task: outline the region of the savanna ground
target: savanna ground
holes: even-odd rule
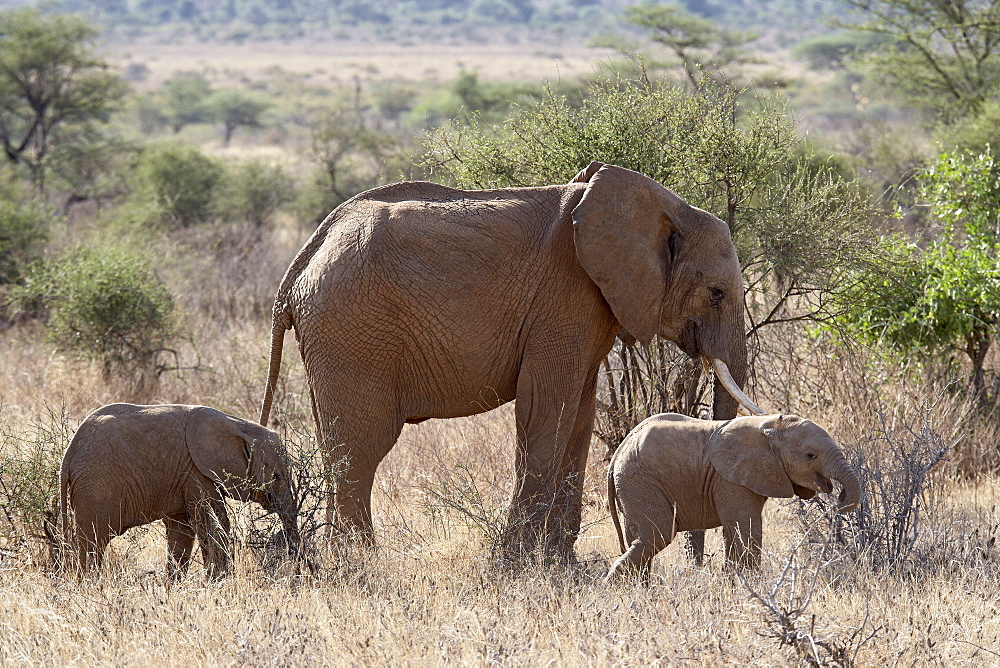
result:
[[[104,573],[79,580],[51,572],[38,522],[0,548],[0,662],[54,664],[484,664],[945,665],[1000,663],[1000,523],[994,429],[954,391],[856,351],[851,354],[792,328],[773,328],[762,338],[753,397],[764,407],[808,416],[826,427],[865,469],[869,512],[837,524],[817,502],[771,501],[765,512],[763,573],[745,582],[723,570],[720,533],[709,532],[706,567],[697,569],[686,557],[680,539],[656,559],[652,586],[607,584],[600,580],[618,551],[603,494],[606,446],[594,439],[585,492],[585,530],[577,545],[578,563],[532,562],[519,567],[500,566],[491,555],[491,538],[502,525],[511,482],[513,427],[510,406],[479,417],[409,426],[380,469],[374,497],[378,550],[340,552],[319,543],[318,572],[304,576],[265,549],[241,548],[235,577],[208,583],[198,561],[179,584],[166,582],[162,529],[157,525],[115,540]],[[271,301],[280,276],[309,231],[288,216],[271,229],[251,234],[244,227],[196,227],[150,250],[162,260],[156,272],[171,288],[188,338],[177,345],[177,368],[144,388],[104,376],[99,365],[65,358],[44,341],[38,324],[29,321],[0,331],[0,407],[4,463],[15,457],[43,461],[37,484],[43,489],[75,426],[96,406],[119,400],[208,404],[251,419],[256,415],[264,382]],[[307,449],[312,428],[301,365],[289,335],[275,407],[288,443]],[[211,64],[221,55],[171,52],[148,59],[155,78],[159,64],[183,69],[191,58]],[[77,216],[52,233],[67,245],[90,234],[86,216]],[[290,46],[280,50],[291,58],[310,53]],[[455,60],[442,64],[415,67],[446,72]],[[254,48],[224,67],[240,68]],[[370,63],[384,73],[397,65]],[[489,53],[494,68],[504,58]],[[290,72],[298,66],[277,59]]]

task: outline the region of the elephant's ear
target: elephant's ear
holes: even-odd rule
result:
[[[581,265],[598,287],[619,322],[627,332],[644,344],[648,344],[658,331],[672,255],[677,246],[666,242],[677,228],[668,212],[674,202],[667,201],[672,197],[683,204],[682,200],[645,175],[616,166],[593,163],[573,180],[586,180],[588,185],[581,200],[572,213],[576,251]]]
[[[782,463],[771,443],[771,437],[781,428],[782,416],[769,415],[763,416],[737,417],[714,433],[709,442],[708,453],[712,465],[725,480],[743,486],[762,496],[778,498],[792,497],[794,492],[792,483],[786,474]]]
[[[194,411],[187,422],[185,436],[189,453],[196,468],[204,475],[218,484],[223,485],[229,495],[235,497],[239,497],[239,487],[248,477],[251,458],[250,446],[243,433],[243,426],[240,421],[214,409],[202,407]]]

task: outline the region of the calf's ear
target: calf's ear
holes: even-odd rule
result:
[[[186,426],[185,433],[188,451],[195,466],[201,473],[226,489],[227,493],[235,497],[239,497],[239,489],[250,475],[251,449],[252,444],[247,442],[241,421],[211,408],[203,407],[196,410],[189,419]]]
[[[788,477],[771,441],[781,428],[781,416],[766,415],[735,418],[714,433],[709,442],[708,453],[711,463],[722,477],[729,482],[745,487],[762,496],[777,498],[788,498],[794,495],[793,485]]]

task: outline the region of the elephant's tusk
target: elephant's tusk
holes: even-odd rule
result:
[[[733,378],[727,366],[721,359],[715,358],[710,358],[712,367],[718,380],[732,397],[746,410],[751,414],[756,415],[762,415],[766,413],[750,399],[740,388]]]

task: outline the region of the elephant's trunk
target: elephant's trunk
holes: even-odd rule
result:
[[[260,503],[268,510],[277,514],[281,522],[289,554],[296,555],[299,550],[301,538],[298,526],[298,515],[294,491],[289,490],[276,494],[267,491]]]
[[[294,556],[297,555],[301,546],[301,538],[298,523],[298,510],[295,500],[295,496],[294,492],[289,492],[287,502],[283,502],[279,512],[279,516],[281,520],[286,539],[289,554]]]
[[[702,351],[717,350],[723,354],[718,358],[709,354],[707,362],[711,365],[715,374],[713,408],[713,420],[727,420],[736,417],[739,405],[752,414],[763,414],[762,410],[751,401],[744,391],[749,373],[748,357],[743,316],[743,304],[741,299],[738,308],[727,317],[727,328],[722,329],[730,334],[721,340],[722,347],[708,346]]]
[[[849,512],[855,509],[860,501],[861,495],[861,483],[857,471],[845,458],[841,457],[832,469],[830,477],[842,484],[842,491],[838,498],[839,506],[839,512]]]

